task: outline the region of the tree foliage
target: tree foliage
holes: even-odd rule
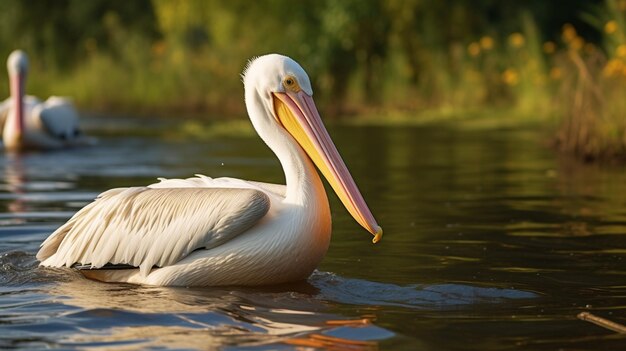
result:
[[[329,105],[341,108],[347,100],[376,105],[388,95],[385,87],[402,85],[417,90],[426,100],[439,101],[461,79],[466,45],[487,34],[497,41],[505,41],[510,33],[524,30],[521,13],[529,13],[538,29],[540,40],[558,40],[564,22],[574,23],[582,36],[592,41],[601,40],[597,30],[582,20],[580,15],[603,0],[538,0],[516,1],[484,0],[471,1],[457,0],[319,0],[288,1],[284,0],[249,1],[245,0],[136,0],[132,1],[82,0],[1,0],[0,5],[0,54],[7,54],[16,47],[27,50],[36,66],[59,75],[75,74],[86,86],[98,80],[90,76],[108,72],[106,79],[114,75],[113,70],[123,69],[119,76],[134,79],[124,86],[139,96],[169,95],[183,103],[214,108],[220,99],[240,87],[233,77],[239,73],[249,58],[269,52],[278,52],[292,56],[302,63],[314,79],[314,85]],[[212,87],[208,82],[218,82],[222,95],[201,92]],[[111,96],[118,89],[111,86]]]

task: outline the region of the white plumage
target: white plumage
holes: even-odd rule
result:
[[[199,175],[188,179],[164,179],[147,187],[126,188],[109,190],[78,212],[44,242],[37,256],[42,265],[55,267],[81,265],[83,274],[93,279],[155,285],[200,286],[273,284],[304,279],[318,266],[328,248],[331,231],[330,209],[323,186],[313,164],[312,159],[336,188],[340,197],[352,215],[379,239],[382,231],[373,218],[334,147],[329,152],[330,139],[320,122],[310,129],[305,119],[320,119],[311,99],[312,92],[308,76],[295,61],[281,55],[268,55],[253,60],[244,73],[246,105],[252,122],[261,137],[279,158],[285,172],[286,185],[270,184],[230,178],[211,178]],[[305,131],[317,133],[310,141]],[[116,269],[119,264],[132,267],[128,269]]]

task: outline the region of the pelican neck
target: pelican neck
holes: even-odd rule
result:
[[[288,203],[304,204],[310,203],[313,197],[318,198],[319,189],[323,190],[323,186],[320,178],[310,158],[292,136],[281,126],[276,121],[268,107],[263,102],[259,95],[254,91],[246,90],[246,106],[252,123],[259,136],[274,153],[277,157],[283,169],[287,188],[284,201]]]

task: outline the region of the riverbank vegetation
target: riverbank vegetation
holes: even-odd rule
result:
[[[145,0],[129,2],[62,0],[5,1],[0,4],[0,53],[4,57],[17,46],[29,51],[32,63],[28,91],[43,96],[53,93],[72,96],[83,110],[168,115],[243,116],[242,88],[239,76],[248,58],[269,52],[280,52],[296,58],[311,75],[319,104],[328,118],[368,116],[383,120],[438,120],[460,115],[478,115],[483,111],[498,111],[501,119],[535,120],[555,130],[555,146],[586,160],[605,159],[626,159],[626,11],[626,0],[577,0],[508,2],[485,0],[470,2],[456,0],[436,1],[304,1],[297,4],[284,0],[266,2],[201,0]],[[8,84],[0,85],[1,95],[8,94]]]

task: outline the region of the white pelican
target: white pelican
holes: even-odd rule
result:
[[[82,135],[78,125],[78,115],[70,100],[60,97],[53,96],[42,102],[34,96],[24,96],[25,81],[28,69],[28,58],[22,50],[15,50],[9,56],[7,62],[10,84],[10,97],[0,105],[0,116],[4,118],[3,137],[4,148],[9,150],[32,149],[55,149],[77,145],[88,144],[93,140]]]
[[[313,92],[308,76],[298,63],[285,56],[270,54],[252,60],[243,74],[247,110],[252,123],[259,135],[278,157],[285,173],[286,186],[229,178],[211,178],[200,175],[186,179],[171,179],[143,187],[119,188],[104,192],[93,202],[82,209],[43,242],[37,256],[43,266],[60,267],[79,267],[84,275],[93,279],[111,282],[125,282],[150,285],[198,286],[273,284],[306,279],[318,265],[327,251],[331,234],[331,219],[327,197],[314,165],[320,169],[355,220],[374,235],[374,243],[382,237],[382,231],[372,215],[322,123],[312,97]]]

